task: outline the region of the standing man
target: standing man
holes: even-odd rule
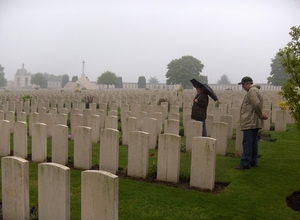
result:
[[[263,98],[259,91],[260,86],[256,85],[253,85],[253,79],[247,76],[243,77],[240,83],[237,84],[241,85],[242,83],[242,87],[247,93],[244,98],[240,110],[240,128],[243,132],[243,152],[242,156],[240,160],[240,165],[235,168],[240,170],[244,169],[248,169],[251,167],[257,167],[258,157],[258,130],[262,128],[262,120],[268,119],[268,116],[262,112],[263,104]]]
[[[202,127],[202,136],[205,137],[207,136],[206,129],[206,125],[207,109],[208,103],[209,101],[208,96],[205,92],[202,85],[198,84],[200,85],[195,86],[196,88],[197,93],[194,98],[192,108],[191,119],[193,119],[197,121],[201,121],[203,126]]]

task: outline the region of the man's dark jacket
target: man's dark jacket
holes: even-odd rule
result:
[[[198,102],[193,101],[192,111],[191,118],[192,119],[199,121],[205,120],[207,116],[207,107],[209,102],[208,95],[204,92],[199,93],[201,94],[196,94],[195,99],[193,100],[198,99]]]

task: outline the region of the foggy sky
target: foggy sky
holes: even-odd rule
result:
[[[62,1],[58,0],[0,0],[0,63],[5,69],[5,78],[12,81],[16,72],[24,62],[26,70],[34,74],[39,72],[57,75],[68,74],[71,80],[72,76],[80,76],[82,72],[82,61],[85,60],[85,74],[92,81],[96,81],[97,77],[105,71],[111,71],[122,78],[124,82],[137,82],[139,76],[145,76],[147,81],[152,77],[156,77],[162,83],[166,83],[167,64],[173,60],[189,55],[198,59],[205,65],[202,74],[208,76],[209,83],[216,83],[222,75],[226,74],[232,83],[238,83],[243,76],[251,76],[255,82],[266,83],[271,70],[270,65],[278,50],[284,47],[291,39],[289,34],[291,26],[300,26],[300,0],[221,0],[210,1],[200,0],[126,0],[122,1],[114,0],[71,0]]]

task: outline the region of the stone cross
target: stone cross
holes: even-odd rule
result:
[[[81,77],[82,78],[86,77],[85,76],[84,71],[84,67],[85,61],[83,59],[83,63],[82,61],[83,65],[83,67]]]

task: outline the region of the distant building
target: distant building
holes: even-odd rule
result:
[[[80,89],[85,89],[89,90],[94,89],[99,89],[98,85],[95,83],[90,82],[88,78],[86,76],[84,72],[84,66],[85,62],[83,59],[83,65],[81,77],[75,82],[68,82],[64,87],[64,89],[69,89],[69,90],[73,89],[73,90],[77,88]]]
[[[146,86],[147,89],[179,89],[180,87],[180,85],[167,85],[164,83],[151,84],[147,83]],[[123,83],[123,88],[126,89],[138,89],[138,83],[124,82]]]
[[[61,81],[48,81],[48,88],[53,88],[60,89],[61,87]]]
[[[30,82],[33,74],[32,74],[25,69],[23,63],[22,68],[18,69],[14,77],[14,81],[8,81],[7,84],[7,88],[24,89],[32,88],[33,86]],[[61,81],[49,81],[48,79],[48,88],[52,88],[57,89],[61,88]]]
[[[15,75],[14,79],[14,83],[13,87],[16,88],[26,88],[30,86],[31,86],[30,82],[32,74],[29,72],[24,68],[24,64],[23,63],[22,68],[18,69]]]

